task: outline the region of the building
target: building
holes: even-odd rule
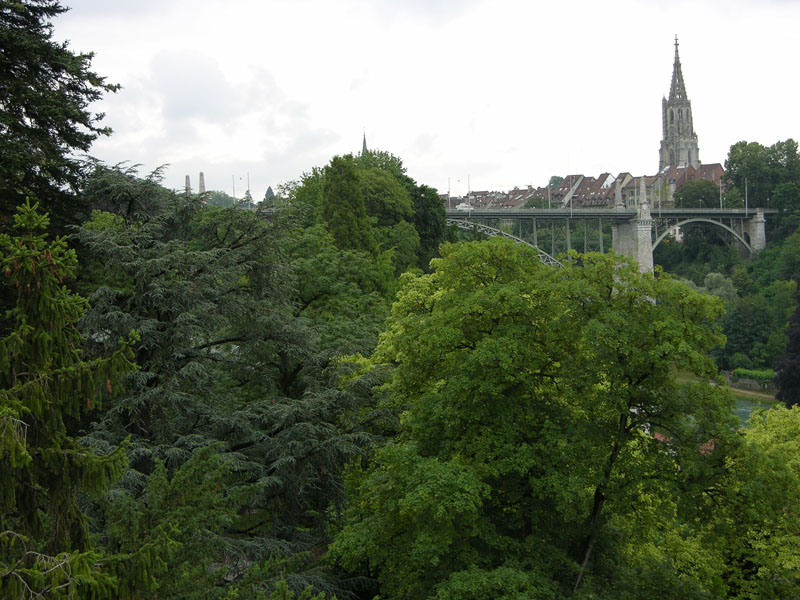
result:
[[[665,168],[673,166],[680,167],[690,166],[696,170],[700,165],[699,151],[696,133],[693,129],[691,103],[688,98],[682,73],[678,49],[678,40],[676,35],[675,42],[675,54],[669,98],[662,98],[662,127],[663,131],[659,154],[659,172]]]
[[[507,193],[494,191],[473,191],[463,198],[450,198],[450,207],[460,203],[473,208],[522,208],[531,201],[538,200],[538,204],[555,208],[613,208],[618,201],[625,207],[634,208],[639,205],[643,180],[649,206],[654,209],[673,206],[675,192],[688,182],[698,180],[707,180],[716,184],[724,191],[722,184],[724,169],[720,162],[705,165],[700,162],[697,136],[694,131],[691,103],[688,98],[682,72],[676,35],[674,62],[669,97],[662,98],[662,119],[663,133],[659,151],[659,169],[655,175],[634,177],[631,173],[623,172],[616,176],[605,172],[597,178],[580,174],[566,175],[559,184],[551,188],[516,187]]]

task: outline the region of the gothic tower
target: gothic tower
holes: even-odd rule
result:
[[[687,96],[678,51],[678,40],[676,35],[675,42],[675,56],[669,99],[662,98],[662,112],[663,134],[660,149],[659,172],[667,166],[675,166],[679,167],[690,165],[695,169],[700,166],[699,151],[697,140],[697,136],[694,132],[691,108],[691,103]]]

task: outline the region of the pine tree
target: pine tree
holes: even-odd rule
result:
[[[134,369],[129,338],[109,357],[84,362],[81,355],[82,338],[75,326],[86,309],[86,300],[70,293],[62,281],[73,276],[78,262],[74,250],[69,250],[63,237],[48,242],[43,232],[50,220],[27,201],[15,216],[16,237],[0,234],[0,267],[5,285],[10,285],[16,296],[16,306],[5,314],[13,330],[0,339],[0,597],[33,598],[57,593],[117,598],[114,564],[89,547],[87,520],[78,507],[77,493],[100,493],[124,469],[126,458],[120,447],[102,457],[77,441],[74,433],[85,427],[89,418],[116,389],[117,377]]]
[[[69,190],[74,190],[83,178],[85,163],[75,156],[87,151],[98,136],[110,134],[110,129],[99,125],[103,115],[89,110],[90,104],[118,88],[91,70],[92,53],[73,53],[66,42],[58,43],[52,39],[53,29],[51,21],[67,10],[58,0],[0,0],[0,156],[0,221],[10,220],[16,206],[23,202],[28,193],[43,199],[53,221],[75,223],[77,199]]]

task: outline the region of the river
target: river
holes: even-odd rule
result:
[[[734,388],[733,392],[736,399],[736,405],[734,409],[734,413],[739,419],[742,426],[745,426],[751,412],[757,408],[762,408],[766,409],[775,405],[777,401],[759,397],[739,395]]]

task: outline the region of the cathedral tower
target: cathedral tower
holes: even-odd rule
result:
[[[691,104],[687,96],[678,51],[678,41],[676,35],[675,42],[675,56],[669,98],[662,98],[662,112],[663,134],[660,149],[659,171],[668,166],[680,167],[689,165],[696,169],[700,166],[699,151],[696,134],[694,133],[691,108]]]

